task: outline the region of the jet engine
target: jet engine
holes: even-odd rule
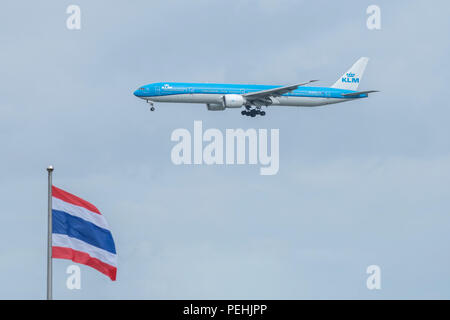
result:
[[[239,108],[243,106],[246,102],[246,100],[242,95],[234,94],[227,94],[222,97],[224,106],[227,108]]]
[[[225,110],[225,106],[221,103],[217,104],[213,103],[208,103],[207,105],[207,109],[210,111],[221,111]]]

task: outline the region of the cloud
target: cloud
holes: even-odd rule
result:
[[[117,283],[112,283],[90,268],[82,267],[82,292],[69,292],[65,287],[67,261],[55,261],[55,298],[378,298],[440,298],[449,296],[446,282],[450,260],[443,252],[448,252],[447,183],[449,177],[448,106],[445,95],[448,43],[441,38],[449,23],[442,3],[439,9],[417,1],[405,4],[381,1],[382,31],[366,30],[366,4],[283,1],[195,2],[138,2],[132,6],[80,0],[83,29],[76,33],[65,29],[65,4],[12,2],[5,5],[0,16],[5,26],[0,30],[2,67],[0,117],[2,217],[0,227],[1,240],[0,293],[1,298],[43,298],[45,294],[46,188],[46,166],[55,165],[55,184],[96,204],[109,221],[118,247],[119,270]],[[159,81],[181,81],[278,83],[282,84],[319,78],[321,86],[333,83],[360,55],[371,57],[361,88],[382,90],[367,100],[319,108],[268,108],[266,118],[241,117],[237,110],[209,113],[203,105],[160,104],[154,113],[131,94],[138,85]],[[177,128],[192,129],[194,120],[203,120],[204,128],[280,128],[280,172],[274,177],[261,177],[256,166],[174,166],[170,160],[170,133]],[[382,268],[383,290],[376,296],[365,288],[366,266],[376,263]]]

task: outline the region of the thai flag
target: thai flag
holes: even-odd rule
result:
[[[114,242],[107,223],[104,217],[96,207],[88,202],[78,197],[56,187],[52,186],[52,258],[66,259],[89,266],[108,276],[114,281],[116,280],[117,264],[117,256]]]

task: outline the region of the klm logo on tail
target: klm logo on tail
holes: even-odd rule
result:
[[[354,63],[352,67],[343,74],[335,83],[332,87],[335,88],[349,90],[357,90],[363,75],[364,71],[369,60],[369,58],[365,57],[361,57],[358,61]]]
[[[359,83],[359,78],[355,78],[355,73],[349,72],[350,73],[346,73],[346,77],[342,77],[341,81],[344,83]]]

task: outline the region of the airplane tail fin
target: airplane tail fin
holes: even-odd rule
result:
[[[354,63],[352,67],[345,73],[333,84],[332,88],[344,89],[351,90],[357,90],[359,84],[362,77],[367,64],[370,59],[366,57],[362,57],[355,63]]]

